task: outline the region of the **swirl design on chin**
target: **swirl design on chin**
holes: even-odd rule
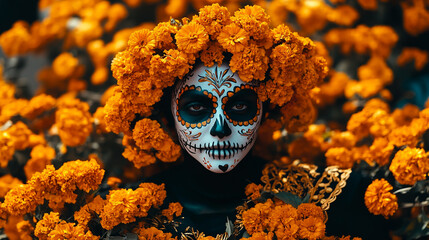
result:
[[[255,140],[252,138],[244,144],[235,143],[231,143],[230,141],[206,143],[202,144],[194,144],[189,141],[187,141],[183,138],[179,138],[181,144],[188,152],[192,154],[201,153],[206,153],[210,157],[214,159],[221,160],[230,159],[239,153],[245,151],[248,147],[252,146],[252,142]]]

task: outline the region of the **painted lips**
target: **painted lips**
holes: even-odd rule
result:
[[[231,143],[230,141],[222,142],[215,142],[207,144],[207,143],[196,145],[194,145],[188,142],[184,142],[184,144],[183,144],[190,152],[194,154],[198,152],[198,150],[201,154],[203,151],[207,154],[212,158],[221,160],[222,159],[228,159],[233,157],[240,152],[247,148],[253,140],[253,138],[245,144]]]

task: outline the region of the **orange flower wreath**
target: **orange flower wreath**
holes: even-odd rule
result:
[[[169,22],[161,22],[152,30],[144,29],[136,31],[130,36],[127,48],[114,57],[111,68],[118,84],[113,95],[107,102],[105,108],[105,119],[107,127],[112,132],[125,134],[123,143],[127,148],[125,156],[131,160],[138,160],[138,168],[154,162],[154,158],[169,162],[177,160],[180,155],[180,147],[171,140],[169,135],[162,129],[162,122],[151,119],[159,119],[153,105],[161,101],[165,88],[172,86],[190,72],[198,58],[207,67],[219,64],[227,57],[232,71],[237,73],[243,81],[247,82],[256,80],[260,82],[257,92],[262,101],[271,103],[270,108],[280,107],[289,108],[288,103],[310,104],[306,93],[318,84],[326,75],[328,70],[326,60],[317,54],[317,48],[309,38],[299,36],[296,32],[292,32],[284,24],[270,30],[270,18],[260,6],[247,6],[236,11],[232,17],[227,8],[214,4],[203,8],[191,19],[185,18],[180,21],[173,19]],[[149,146],[141,142],[158,143],[160,136],[163,144],[153,144]],[[282,120],[287,121],[294,118],[285,116]],[[279,112],[290,115],[290,111]],[[303,99],[298,101],[289,101],[292,99]],[[147,163],[141,160],[147,158]]]

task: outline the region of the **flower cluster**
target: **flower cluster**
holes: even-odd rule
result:
[[[365,204],[370,212],[376,215],[382,215],[387,218],[387,217],[391,216],[395,213],[398,208],[397,197],[390,192],[394,188],[384,179],[377,179],[372,182],[368,187],[365,193]]]
[[[8,214],[19,216],[35,211],[37,206],[43,204],[46,198],[49,202],[49,206],[53,209],[59,211],[64,207],[64,203],[75,203],[77,195],[74,191],[79,190],[87,192],[97,189],[102,180],[105,171],[99,167],[101,166],[93,159],[89,161],[81,161],[79,160],[66,163],[57,170],[52,165],[48,165],[42,172],[36,172],[26,184],[20,185],[14,188],[7,193],[1,206]]]
[[[322,239],[325,235],[325,216],[321,208],[311,203],[305,203],[301,204],[296,208],[289,204],[279,201],[274,202],[270,199],[263,203],[257,203],[254,207],[247,210],[242,213],[242,221],[245,228],[248,233],[251,234],[251,239],[258,239],[263,236],[269,239],[281,238],[282,239],[287,237],[295,239]]]
[[[130,36],[127,49],[117,54],[112,63],[113,76],[117,79],[119,85],[114,94],[108,101],[105,107],[107,128],[116,133],[124,131],[126,142],[129,146],[132,138],[137,148],[133,146],[124,152],[125,156],[134,162],[138,158],[145,159],[143,163],[137,165],[142,166],[155,161],[154,157],[141,151],[153,148],[161,152],[156,157],[164,161],[174,161],[179,156],[177,152],[178,147],[171,144],[166,144],[172,154],[163,157],[162,152],[168,152],[156,146],[156,141],[164,141],[168,135],[163,135],[162,139],[156,140],[155,135],[149,134],[159,128],[157,124],[145,124],[151,121],[142,119],[131,130],[131,122],[135,120],[136,115],[143,117],[151,116],[152,107],[161,100],[164,88],[172,86],[177,79],[182,79],[191,69],[198,57],[206,65],[211,67],[214,63],[221,64],[225,55],[230,53],[231,59],[229,63],[232,71],[237,72],[242,80],[248,82],[254,80],[261,80],[261,85],[258,89],[258,93],[263,101],[269,100],[276,105],[282,106],[289,102],[294,95],[305,96],[308,90],[315,87],[325,76],[327,72],[326,61],[316,54],[316,47],[310,39],[302,37],[291,31],[284,24],[271,30],[269,26],[270,22],[269,17],[260,6],[248,6],[237,11],[231,17],[227,8],[215,4],[201,9],[200,15],[194,16],[192,20],[183,19],[182,23],[176,22],[158,24],[153,30],[143,29],[134,32]],[[151,137],[151,147],[146,143],[142,134]],[[314,118],[315,114],[311,114],[308,118],[303,125],[308,125]],[[294,114],[289,114],[288,119],[292,118]],[[137,128],[144,128],[144,132]]]

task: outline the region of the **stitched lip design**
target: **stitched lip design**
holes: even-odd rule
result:
[[[201,154],[203,151],[211,157],[215,159],[219,159],[219,160],[233,157],[240,152],[244,150],[253,142],[253,138],[244,144],[232,143],[230,141],[222,142],[214,142],[207,144],[208,143],[200,144],[193,144],[189,142],[182,140],[182,145],[193,154],[197,153],[199,151]]]

